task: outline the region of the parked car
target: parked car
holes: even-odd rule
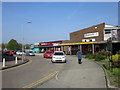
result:
[[[54,53],[53,51],[45,51],[45,53],[43,55],[44,58],[51,58]]]
[[[19,50],[15,50],[14,53],[16,56],[16,52]]]
[[[5,53],[5,55],[13,56],[14,52],[14,50],[6,50]]]
[[[51,61],[54,62],[62,62],[66,63],[66,56],[64,52],[62,51],[55,51],[52,57]]]
[[[25,51],[19,50],[16,52],[16,55],[23,55],[21,54],[25,55]]]
[[[32,51],[27,51],[26,54],[26,56],[35,56],[35,53]]]

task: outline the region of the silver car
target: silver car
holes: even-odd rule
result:
[[[26,54],[26,56],[35,56],[35,53],[32,51],[27,51]]]

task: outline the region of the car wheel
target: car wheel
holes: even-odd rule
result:
[[[50,61],[53,63],[54,63],[52,60]]]
[[[68,61],[63,62],[66,63]]]

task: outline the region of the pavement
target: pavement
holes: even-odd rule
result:
[[[17,56],[15,55],[13,56],[4,56],[5,60],[5,67],[1,66],[3,65],[2,58],[0,58],[1,59],[0,62],[0,70],[2,70],[10,68],[17,66],[18,66],[27,62],[29,61],[27,60],[23,60],[22,62],[21,56]],[[17,57],[17,62],[16,64],[15,59]]]
[[[22,61],[21,57],[22,58],[23,57],[15,55],[13,56],[4,56],[6,60],[5,65],[5,67],[1,66],[3,65],[2,60],[2,55],[0,53],[0,70],[4,70],[5,69],[14,67],[25,63],[29,61],[27,60]],[[37,53],[34,55],[42,56],[42,53]],[[17,64],[15,62],[15,57],[19,58],[18,59]]]
[[[107,85],[104,71],[99,65],[94,62],[83,58],[82,60],[82,64],[78,64],[77,57],[73,56],[67,56],[67,63],[64,67],[63,70],[62,70],[52,79],[48,81],[41,85],[39,85],[35,88],[107,88]]]

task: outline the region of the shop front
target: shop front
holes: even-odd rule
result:
[[[91,53],[95,52],[92,50],[94,50],[93,46],[93,42],[82,42],[80,43],[69,43],[61,44],[61,47],[63,47],[63,51],[67,54],[74,55],[76,55],[77,51],[82,51],[83,53],[84,54]]]
[[[54,51],[60,51],[61,50],[61,46],[58,46],[63,42],[61,41],[53,41],[51,42],[43,42],[39,43],[39,48],[42,50],[39,52],[44,52],[49,50]]]

